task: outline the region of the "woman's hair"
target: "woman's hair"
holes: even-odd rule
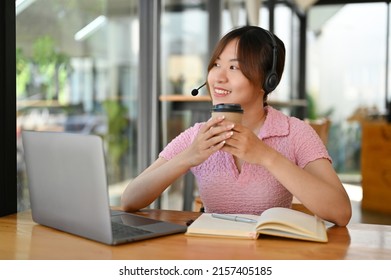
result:
[[[237,57],[241,71],[244,75],[252,84],[265,90],[264,100],[266,101],[269,92],[263,88],[265,76],[272,68],[273,62],[273,42],[271,36],[273,36],[277,47],[277,56],[276,67],[277,81],[276,86],[280,81],[283,73],[285,60],[285,47],[283,42],[275,35],[268,31],[256,26],[244,26],[239,28],[234,29],[225,35],[218,43],[211,57],[208,67],[208,73],[214,66],[214,64],[229,42],[235,39],[238,39],[237,52]]]

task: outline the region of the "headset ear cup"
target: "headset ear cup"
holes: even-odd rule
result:
[[[275,89],[278,83],[278,76],[276,72],[272,72],[267,74],[264,84],[264,91],[267,93],[269,93]]]
[[[273,34],[266,30],[265,31],[269,36],[271,40],[272,50],[273,54],[272,61],[272,66],[265,76],[265,78],[263,88],[266,94],[267,94],[273,91],[277,86],[279,82],[279,80],[276,69],[277,63],[277,44]]]

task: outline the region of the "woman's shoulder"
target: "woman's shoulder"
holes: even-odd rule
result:
[[[280,111],[269,106],[268,111],[268,112],[274,120],[280,123],[286,123],[292,129],[296,129],[300,130],[304,128],[306,129],[311,127],[310,126],[307,122],[294,116],[291,116],[287,115]]]
[[[267,109],[267,115],[263,131],[261,136],[265,138],[272,137],[290,137],[292,133],[294,133],[297,131],[306,131],[308,125],[301,120],[295,117],[289,116],[278,110],[268,105]]]
[[[268,117],[269,119],[266,125],[263,135],[265,137],[275,136],[280,137],[285,137],[291,141],[292,141],[292,144],[297,141],[301,142],[314,141],[314,138],[318,138],[317,134],[308,123],[294,116],[289,116],[280,111],[269,106],[268,111]]]

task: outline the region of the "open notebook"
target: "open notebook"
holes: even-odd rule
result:
[[[75,134],[59,132],[48,132],[22,131],[22,137],[30,196],[31,207],[33,220],[37,223],[63,231],[107,244],[119,244],[171,234],[185,232],[187,226],[155,220],[129,213],[110,210],[104,153],[102,140],[99,136]]]

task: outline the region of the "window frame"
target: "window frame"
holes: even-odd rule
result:
[[[0,172],[0,217],[17,212],[17,190],[16,161],[16,135],[15,131],[16,125],[16,63],[15,59],[16,53],[15,44],[16,46],[15,35],[15,1],[1,1],[0,8],[1,13],[0,36],[0,41],[7,43],[0,44],[0,65],[3,75],[0,75],[0,84],[3,90],[0,96],[0,117],[3,122],[2,136],[0,138],[0,152],[1,158],[4,164]]]

